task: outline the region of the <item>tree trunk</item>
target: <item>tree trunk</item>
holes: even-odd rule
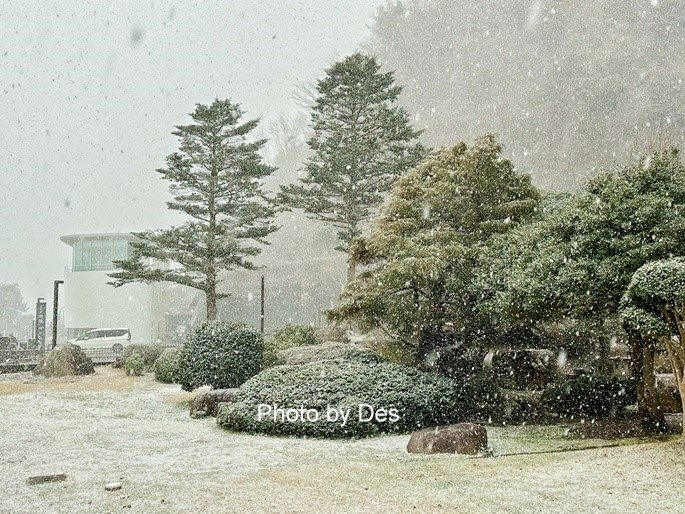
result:
[[[351,283],[354,279],[356,275],[356,265],[354,261],[351,256],[348,255],[347,281],[347,284]]]
[[[647,338],[639,338],[636,364],[639,368],[639,371],[635,373],[637,381],[638,395],[638,412],[641,416],[643,427],[649,432],[659,433],[663,431],[665,427],[663,414],[657,404],[655,386],[654,367],[655,341]]]
[[[685,396],[685,349],[682,340],[675,342],[669,336],[665,341],[675,378],[676,384],[678,388],[683,414],[683,420],[682,431],[685,436],[685,404],[684,400]]]
[[[216,290],[206,291],[206,317],[207,321],[212,321],[216,320],[218,316]]]

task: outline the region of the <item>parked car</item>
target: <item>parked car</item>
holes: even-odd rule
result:
[[[95,329],[87,332],[83,335],[75,339],[70,340],[69,342],[79,346],[84,350],[93,349],[111,349],[116,353],[123,351],[123,349],[131,344],[131,333],[129,328],[104,328],[102,329]]]

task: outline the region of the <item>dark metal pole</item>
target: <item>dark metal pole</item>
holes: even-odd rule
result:
[[[58,305],[59,285],[65,282],[62,280],[55,280],[53,290],[53,313],[52,336],[52,348],[54,349],[57,344],[57,335],[58,313]]]
[[[261,278],[261,300],[260,323],[260,330],[262,334],[264,333],[265,315],[265,278],[263,275]]]

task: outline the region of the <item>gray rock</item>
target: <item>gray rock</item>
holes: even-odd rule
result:
[[[475,455],[487,449],[487,432],[485,427],[471,423],[462,423],[460,424],[439,426],[422,430],[412,434],[407,446],[407,452],[412,453],[428,454],[447,453],[453,453]]]
[[[66,480],[67,476],[66,474],[53,474],[49,475],[45,475],[35,476],[29,477],[27,481],[29,485],[35,485],[44,483],[57,482]]]
[[[234,396],[238,389],[217,389],[196,395],[193,400],[190,407],[190,417],[192,418],[215,417],[220,403],[228,403],[233,401]]]
[[[86,355],[80,347],[69,343],[66,343],[57,347],[48,353],[41,363],[34,370],[34,374],[50,377],[72,376],[93,374],[95,372],[92,360]]]

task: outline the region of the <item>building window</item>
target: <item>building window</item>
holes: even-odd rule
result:
[[[116,269],[112,261],[120,260],[124,260],[130,257],[132,253],[129,241],[125,239],[117,239],[102,237],[100,238],[89,238],[76,241],[73,245],[73,252],[72,265],[73,271],[111,271]]]

